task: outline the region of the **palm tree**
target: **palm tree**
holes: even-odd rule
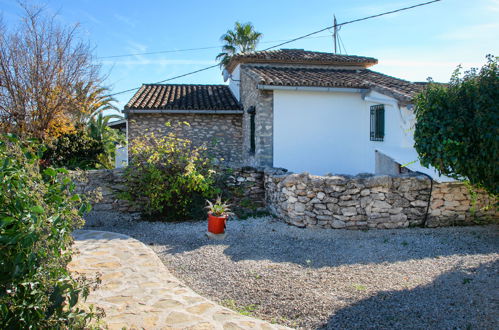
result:
[[[240,22],[235,22],[234,30],[228,30],[225,34],[221,36],[221,41],[225,43],[222,47],[222,52],[215,58],[220,61],[220,67],[223,67],[228,64],[232,56],[238,53],[244,53],[254,51],[258,43],[262,36],[262,33],[256,32],[252,24],[250,23],[241,24]]]
[[[85,83],[79,83],[75,85],[74,94],[74,100],[73,98],[74,106],[73,117],[77,123],[83,124],[87,122],[98,113],[100,113],[106,110],[113,110],[118,111],[118,109],[112,104],[117,101],[112,97],[108,95],[110,90],[106,87],[101,87],[91,83],[83,84]]]
[[[110,128],[108,124],[111,119],[123,119],[122,116],[110,114],[103,116],[102,109],[98,109],[93,113],[91,114],[87,124],[87,129],[90,137],[102,143],[104,148],[104,153],[99,155],[97,159],[104,168],[114,168],[114,161],[116,154],[116,146],[126,144],[126,138],[122,133],[115,129]]]

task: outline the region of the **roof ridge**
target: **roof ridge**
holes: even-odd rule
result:
[[[181,83],[177,84],[159,83],[143,83],[142,86],[229,86],[226,84],[197,84]]]

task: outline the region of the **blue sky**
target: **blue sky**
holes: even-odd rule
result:
[[[100,57],[124,54],[203,47],[216,47],[220,45],[219,37],[237,21],[253,23],[256,29],[264,34],[260,48],[268,47],[281,41],[293,38],[332,25],[333,14],[337,16],[338,23],[424,2],[424,0],[328,0],[259,0],[249,1],[141,0],[47,0],[33,3],[45,4],[48,11],[57,14],[57,19],[64,24],[81,23],[80,34],[94,47],[96,56]],[[429,75],[438,81],[447,81],[457,65],[461,64],[465,67],[480,66],[484,63],[486,54],[499,55],[499,0],[444,0],[434,4],[386,16],[344,26],[340,32],[347,54],[373,56],[380,60],[372,69],[386,74],[413,81],[424,81]],[[108,74],[107,85],[115,92],[158,81],[214,64],[219,48],[193,51],[101,59],[104,73]],[[315,37],[288,44],[284,48],[301,48],[318,51],[333,51],[331,33],[324,32]],[[179,79],[173,83],[224,83],[218,68]],[[15,24],[21,11],[15,0],[0,0],[0,10],[7,26]],[[116,96],[121,109],[133,93]]]

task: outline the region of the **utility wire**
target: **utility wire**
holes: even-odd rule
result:
[[[322,32],[335,27],[340,27],[345,25],[383,16],[407,10],[423,6],[442,1],[443,0],[434,0],[415,5],[394,10],[353,20],[330,26],[324,28],[307,34],[284,42],[278,44],[261,50],[262,51],[267,51],[301,39],[303,39]],[[160,81],[159,81],[154,84],[159,84],[176,79],[211,69],[220,65],[216,64],[204,68],[173,77]],[[107,96],[113,96],[121,94],[140,89],[140,87],[137,87],[115,93],[110,94]]]
[[[349,24],[370,19],[379,17],[391,14],[398,12],[407,10],[422,6],[423,6],[438,2],[443,0],[434,0],[407,7],[402,8],[395,10],[386,12],[357,19],[341,23],[336,25],[336,27],[340,27]],[[335,27],[335,25],[332,25],[317,31],[304,35],[270,47],[263,50],[264,51],[276,48],[289,43],[305,38],[310,36],[324,31]]]
[[[216,45],[218,46],[211,46],[195,48],[180,49],[166,50],[150,52],[138,53],[133,53],[114,55],[107,56],[97,57],[97,59],[103,59],[118,58],[134,56],[151,55],[170,53],[183,52],[202,50],[213,49],[219,49],[221,45]],[[288,39],[284,39],[280,40],[266,41],[260,43],[272,43],[285,41]],[[324,36],[320,36],[310,37],[311,38],[321,38],[330,37],[330,35],[322,35]]]

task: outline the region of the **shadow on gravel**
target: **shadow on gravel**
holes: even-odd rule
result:
[[[484,329],[497,329],[499,325],[499,279],[497,275],[499,268],[499,261],[482,264],[480,267],[463,269],[448,272],[438,277],[429,285],[418,287],[412,290],[394,291],[385,291],[340,310],[330,317],[323,329]]]
[[[270,226],[267,230],[252,232],[253,226],[229,227],[226,239],[222,241],[209,240],[201,226],[194,224],[177,224],[183,229],[173,228],[163,235],[157,235],[154,227],[143,236],[131,235],[147,244],[157,244],[166,246],[164,253],[175,254],[194,252],[198,249],[207,246],[222,246],[224,255],[234,261],[255,260],[268,260],[278,263],[293,263],[309,268],[334,267],[353,264],[375,264],[443,257],[454,255],[471,255],[497,253],[499,249],[499,227],[494,226],[486,228],[482,227],[452,230],[454,228],[428,229],[413,229],[389,231],[373,231],[367,232],[339,230],[315,231],[291,227],[275,230]]]
[[[409,229],[361,231],[348,230],[302,229],[271,220],[258,219],[248,220],[232,220],[227,225],[227,237],[222,241],[207,239],[206,234],[206,221],[192,222],[166,223],[120,220],[113,217],[113,222],[107,220],[97,224],[87,223],[85,230],[104,230],[122,233],[137,239],[148,245],[163,245],[165,249],[163,253],[174,254],[190,253],[207,246],[223,246],[216,251],[223,251],[223,255],[236,262],[246,260],[268,260],[278,263],[292,263],[309,268],[336,267],[342,265],[391,263],[401,261],[444,257],[454,255],[471,255],[497,253],[499,249],[499,226],[467,227],[454,227],[430,229],[415,228]]]

